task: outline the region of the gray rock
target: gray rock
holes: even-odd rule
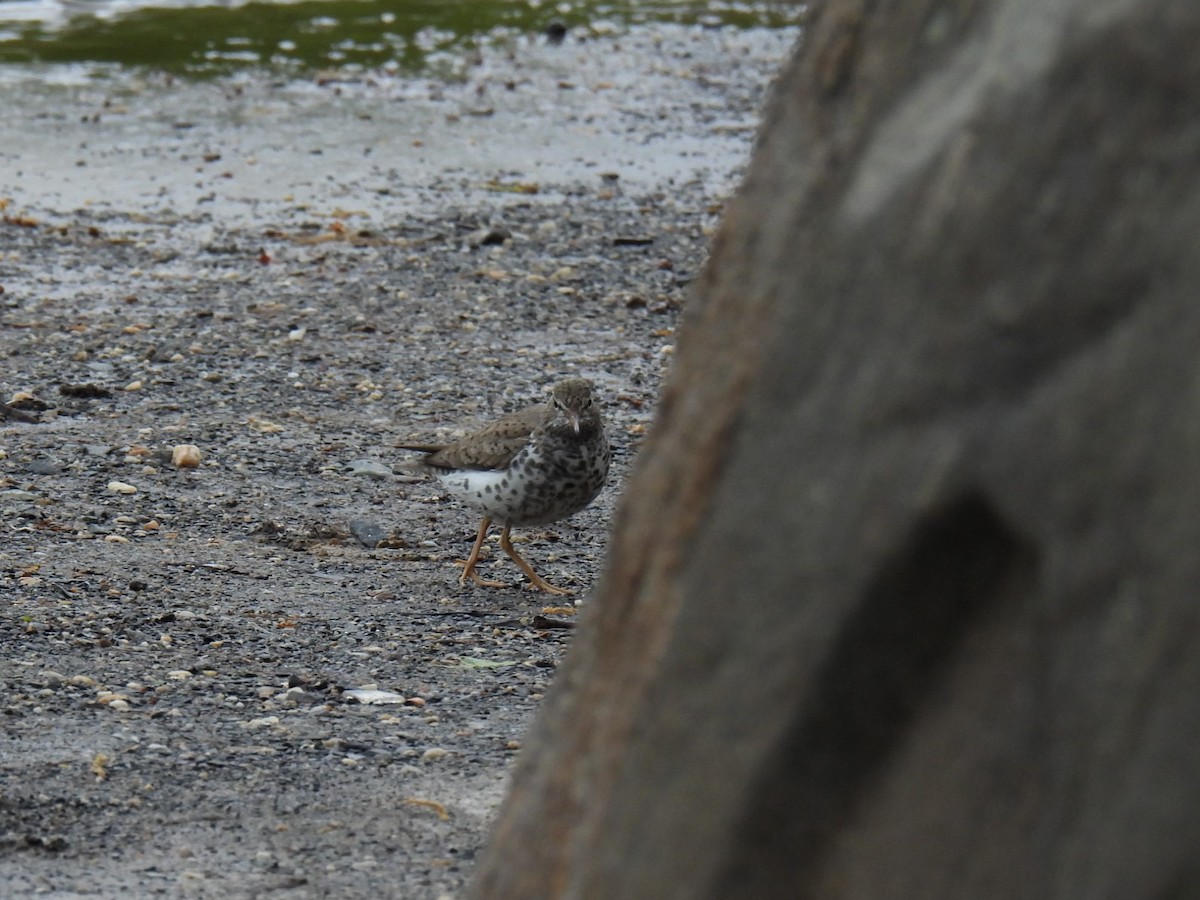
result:
[[[1200,131],[1200,6],[1191,3],[1000,0],[962,7],[833,1],[818,6],[797,55],[781,76],[750,171],[694,292],[657,423],[626,488],[604,584],[528,739],[471,896],[493,900],[538,896],[716,898],[1102,898],[1195,896],[1200,835],[1200,618],[1200,253]]]
[[[37,475],[52,475],[59,474],[62,470],[62,466],[58,463],[50,459],[42,458],[33,460],[26,464],[25,468],[27,472]]]
[[[387,531],[374,522],[356,518],[349,521],[348,526],[352,534],[358,542],[368,549],[374,549],[383,540],[387,537]]]
[[[31,502],[38,499],[38,495],[31,492],[18,489],[9,489],[0,491],[0,501],[27,502]]]
[[[377,460],[364,458],[351,461],[347,466],[351,474],[377,479],[391,478],[393,474],[391,467]]]

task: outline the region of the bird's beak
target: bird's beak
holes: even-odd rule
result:
[[[568,416],[575,435],[580,435],[580,421],[579,414],[574,411],[569,411]]]

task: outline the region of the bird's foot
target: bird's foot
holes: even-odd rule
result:
[[[525,572],[528,578],[529,576],[531,586],[536,589],[553,595],[562,596],[569,596],[573,593],[569,590],[555,586],[547,582],[533,571],[531,570]]]
[[[484,578],[477,572],[473,563],[467,560],[456,560],[455,565],[463,567],[463,571],[460,576],[459,581],[460,585],[466,586],[468,578],[476,584],[485,587],[500,588],[511,586],[503,582],[489,580]]]

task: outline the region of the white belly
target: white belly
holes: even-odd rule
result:
[[[513,524],[519,517],[520,496],[514,489],[514,479],[508,470],[457,470],[437,473],[437,478],[455,497],[499,522]]]

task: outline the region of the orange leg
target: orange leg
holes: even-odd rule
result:
[[[484,579],[475,571],[485,537],[491,522],[490,517],[484,517],[480,524],[476,540],[469,556],[465,561],[458,561],[457,564],[464,567],[459,579],[460,584],[465,586],[468,578],[472,580],[479,585],[487,587],[508,587],[503,583]]]
[[[501,547],[520,568],[530,580],[534,587],[551,594],[560,595],[570,595],[570,591],[551,585],[539,576],[533,569],[530,564],[517,553],[510,540],[510,526],[504,526],[501,533],[500,543]]]

